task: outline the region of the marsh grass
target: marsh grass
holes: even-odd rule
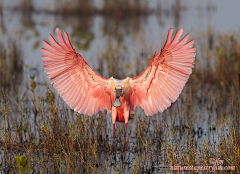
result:
[[[9,40],[7,45],[8,49],[1,43],[0,44],[0,87],[5,91],[11,94],[12,93],[18,89],[21,81],[21,80],[23,69],[23,65],[21,48],[20,47],[18,42],[14,40]]]
[[[140,15],[147,15],[153,12],[148,7],[148,3],[147,1],[137,0],[115,0],[109,1],[111,0],[105,0],[101,3],[103,3],[100,8],[95,6],[95,5],[94,1],[90,0],[74,0],[70,2],[71,1],[60,0],[62,1],[55,1],[55,6],[57,7],[53,10],[46,10],[46,12],[54,13],[58,13],[66,15],[83,15],[90,16],[94,14],[100,14],[106,16],[112,16],[120,18],[127,17],[136,17]]]
[[[214,55],[216,67],[213,71],[210,65],[203,69],[201,63],[197,60],[195,69],[178,100],[166,112],[147,118],[140,109],[134,114],[134,119],[130,121],[127,136],[127,143],[124,149],[124,125],[118,122],[116,126],[116,141],[112,152],[112,125],[110,116],[101,111],[97,116],[90,117],[76,113],[70,109],[48,84],[44,83],[45,93],[37,93],[40,88],[33,75],[30,80],[30,90],[23,94],[20,89],[15,97],[4,86],[11,88],[11,83],[1,83],[2,88],[0,96],[0,171],[6,173],[115,173],[172,173],[171,167],[186,166],[212,166],[209,160],[212,158],[224,160],[223,166],[234,166],[234,170],[224,172],[240,173],[240,137],[239,120],[240,106],[239,83],[239,68],[224,68],[225,65],[233,67],[240,64],[238,36],[233,35],[233,39],[227,35],[214,36],[212,51],[208,52],[208,48],[201,47],[202,56],[209,60]],[[101,56],[109,62],[108,69],[110,74],[122,76],[120,74],[114,74],[117,68],[110,61],[117,62],[122,53],[118,47],[114,48],[109,46],[108,52]],[[7,61],[8,52],[1,50],[1,62]],[[9,71],[5,62],[0,70],[1,75]],[[121,68],[127,73],[127,65]],[[203,126],[203,122],[207,122],[207,126]],[[194,171],[183,171],[192,173]],[[150,52],[146,50],[146,55]],[[173,172],[182,172],[177,170]],[[222,64],[224,58],[224,65]]]
[[[54,3],[54,8],[50,9],[47,4],[46,7],[40,8],[38,6],[34,6],[34,3],[30,0],[21,0],[20,5],[16,6],[11,6],[13,7],[9,8],[15,11],[20,11],[24,13],[29,15],[30,12],[42,13],[59,14],[66,16],[86,16],[90,17],[94,15],[99,15],[108,16],[116,18],[133,18],[146,15],[152,14],[156,12],[156,8],[150,9],[147,1],[143,0],[103,0],[102,3],[96,2],[96,0],[74,0],[70,1],[66,0],[52,0],[52,3]],[[160,13],[159,8],[157,13]],[[0,5],[1,7],[1,2]]]
[[[109,16],[128,17],[135,17],[141,15],[146,15],[151,13],[151,9],[148,8],[148,3],[147,1],[135,0],[116,0],[112,1],[108,0],[104,0],[104,4],[102,9],[102,13],[105,15]]]

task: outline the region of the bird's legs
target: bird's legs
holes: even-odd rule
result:
[[[126,137],[127,127],[127,123],[125,123],[125,132],[124,137],[126,143]]]
[[[130,112],[129,107],[126,107],[124,110],[123,117],[124,115],[125,123],[125,129],[124,140],[125,138],[124,148],[125,150],[126,142],[126,138],[127,126],[129,118],[129,110]]]
[[[114,146],[115,138],[115,123],[113,123],[113,137],[112,148],[112,152],[114,150]]]
[[[117,116],[117,112],[116,107],[112,106],[112,116],[113,130],[113,137],[112,150],[114,146],[115,136],[115,124]]]
[[[115,137],[115,123],[113,123],[113,143],[114,145]]]

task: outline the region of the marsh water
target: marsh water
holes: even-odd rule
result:
[[[210,48],[211,37],[227,34],[240,34],[239,10],[240,2],[236,0],[231,1],[219,0],[199,0],[195,1],[189,0],[182,1],[176,0],[158,0],[144,1],[147,9],[146,13],[133,15],[115,14],[108,15],[101,11],[107,1],[95,0],[90,2],[95,11],[90,13],[83,13],[80,9],[71,13],[71,1],[53,1],[1,0],[0,5],[0,41],[3,48],[10,52],[12,51],[11,43],[14,42],[19,52],[19,63],[10,71],[17,77],[9,86],[9,92],[15,96],[19,95],[19,86],[23,95],[31,95],[31,88],[30,81],[33,76],[36,83],[35,95],[46,95],[46,88],[43,83],[44,80],[49,84],[51,89],[56,92],[50,84],[49,80],[44,72],[41,56],[42,40],[48,41],[48,35],[52,34],[55,38],[55,28],[58,27],[68,33],[73,46],[77,52],[81,54],[87,63],[97,72],[107,78],[113,76],[120,79],[139,75],[148,65],[155,51],[160,51],[165,41],[169,28],[173,28],[174,33],[180,28],[184,29],[183,35],[190,33],[190,39],[194,39],[197,50],[196,67],[204,72],[207,67],[208,61],[206,53]],[[211,84],[196,86],[196,89],[187,84],[179,98],[173,105],[162,113],[147,118],[139,108],[133,118],[128,125],[127,140],[129,149],[135,148],[136,139],[139,129],[143,130],[144,135],[151,140],[152,146],[156,148],[164,146],[169,129],[177,132],[176,137],[169,135],[173,142],[186,140],[190,132],[194,142],[198,145],[208,140],[210,144],[216,144],[219,140],[217,131],[219,119],[229,114],[231,108],[230,99],[226,97],[226,104],[219,106],[217,99],[220,94],[211,88]],[[116,126],[117,130],[115,165],[114,170],[118,173],[122,165],[129,166],[121,163],[121,149],[124,131],[124,125],[119,122]],[[141,151],[135,150],[128,150],[125,157],[130,164],[128,171],[133,171],[131,165],[135,164]],[[112,128],[111,115],[107,115],[105,135],[112,141]],[[216,70],[214,55],[210,53],[210,69]],[[161,173],[165,166],[155,163],[153,171]],[[152,166],[151,160],[147,159],[145,167]],[[98,123],[98,115],[88,119],[95,119],[96,127]],[[59,11],[66,3],[69,7],[64,10]],[[108,159],[104,162],[112,166],[112,162]],[[228,133],[229,127],[225,127],[223,132]],[[34,120],[34,112],[30,111],[32,118]],[[3,129],[3,122],[0,122],[0,128]],[[193,98],[191,91],[196,90]],[[188,129],[190,123],[192,126],[191,130]],[[161,128],[160,134],[156,128]],[[139,125],[145,125],[140,129]],[[104,147],[101,153],[105,152]]]
[[[49,81],[44,72],[43,74],[43,65],[41,57],[42,40],[48,40],[48,35],[52,33],[55,37],[55,28],[58,27],[63,30],[68,32],[73,45],[77,52],[79,52],[93,69],[98,72],[99,67],[98,62],[99,54],[103,54],[107,52],[108,43],[113,47],[120,47],[118,51],[126,53],[123,56],[124,61],[122,66],[127,66],[128,62],[133,66],[124,74],[116,78],[123,78],[127,75],[131,74],[136,75],[149,64],[145,63],[139,72],[135,72],[136,66],[136,59],[140,58],[139,53],[144,52],[146,47],[153,53],[156,51],[160,51],[166,38],[169,28],[173,28],[175,32],[180,28],[184,28],[184,34],[190,33],[190,39],[201,37],[203,33],[207,33],[210,29],[212,33],[216,33],[238,32],[240,28],[240,23],[238,21],[240,14],[238,7],[240,3],[236,0],[229,3],[223,0],[215,1],[151,1],[147,4],[151,13],[147,15],[141,15],[134,17],[123,17],[107,16],[99,14],[91,15],[81,14],[81,12],[72,15],[67,13],[55,14],[54,11],[57,7],[57,1],[24,1],[10,0],[1,2],[1,41],[7,49],[9,39],[17,41],[21,48],[22,53],[23,65],[28,64],[30,70],[37,70],[38,74],[36,75],[37,81],[41,82],[45,80]],[[108,69],[102,68],[101,74],[106,77],[110,77]],[[25,83],[28,82],[28,76],[24,76],[20,86],[24,89]],[[93,1],[96,8],[101,8],[103,1]],[[148,59],[142,55],[140,59]],[[197,54],[201,51],[198,48]],[[202,59],[199,54],[198,59]]]

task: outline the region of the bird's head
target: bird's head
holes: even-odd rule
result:
[[[117,85],[115,88],[116,94],[116,99],[118,95],[119,98],[120,97],[122,93],[122,86],[121,85]]]
[[[121,85],[117,85],[115,88],[116,94],[116,98],[112,105],[116,107],[120,107],[121,105],[121,103],[119,99],[122,94],[122,86]]]

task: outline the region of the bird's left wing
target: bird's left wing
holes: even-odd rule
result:
[[[174,38],[170,43],[172,32],[171,28],[168,33],[167,39],[165,44],[163,48],[160,53],[156,52],[148,66],[140,75],[132,79],[129,79],[130,87],[130,111],[134,112],[136,105],[144,110],[146,115],[152,115],[158,112],[162,112],[174,102],[178,97],[189,77],[192,71],[196,53],[195,52],[196,48],[192,48],[194,43],[193,40],[187,43],[186,42],[189,36],[188,33],[180,42],[179,39],[184,29],[179,29]]]
[[[56,32],[59,42],[58,44],[55,40],[51,34],[49,38],[51,45],[44,41],[43,40],[42,57],[44,65],[44,69],[51,82],[61,96],[66,102],[69,106],[77,112],[85,114],[89,116],[96,114],[101,110],[103,111],[105,108],[111,114],[111,98],[110,79],[106,79],[95,72],[90,67],[80,54],[76,53],[71,44],[67,33],[64,31],[65,41],[60,30],[57,27]]]

